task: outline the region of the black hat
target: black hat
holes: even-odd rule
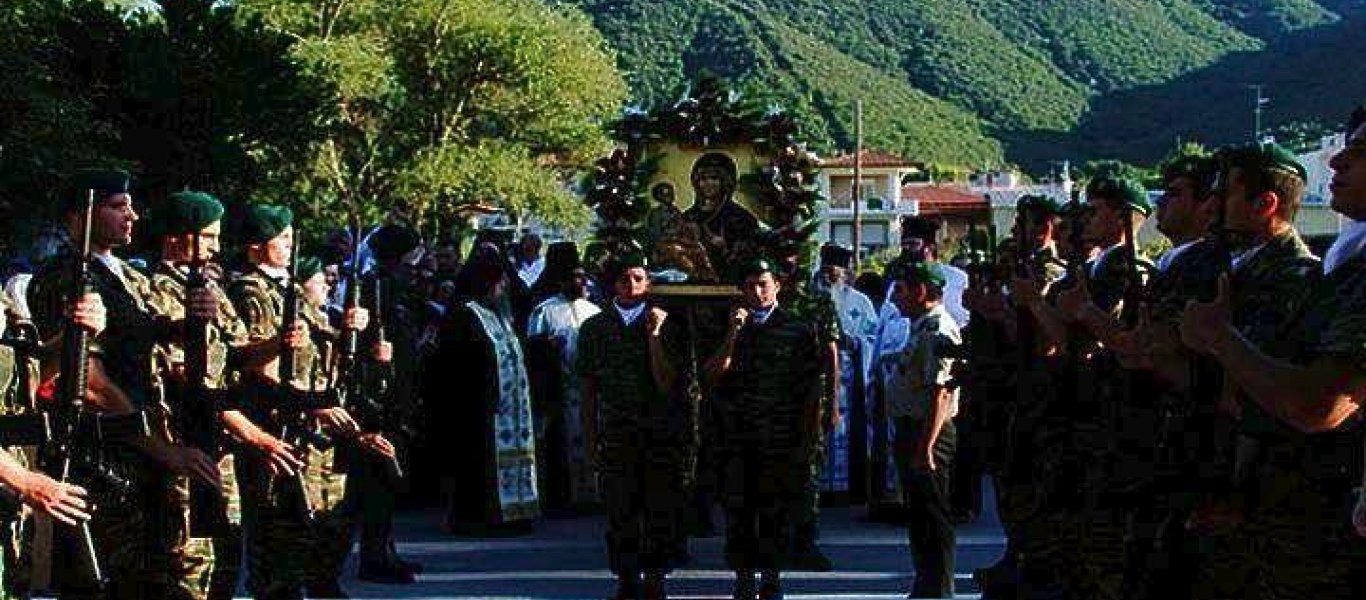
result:
[[[543,277],[549,282],[559,282],[573,276],[574,270],[582,267],[577,246],[573,241],[561,241],[552,243],[546,251],[545,265]]]
[[[848,269],[852,267],[853,257],[853,251],[835,244],[826,244],[821,247],[820,257],[822,266],[833,266]]]
[[[920,216],[903,216],[901,222],[901,238],[903,242],[908,239],[917,238],[933,244],[937,240],[937,234],[940,228],[940,224],[936,221]]]
[[[384,260],[399,259],[419,246],[421,242],[419,234],[411,228],[401,225],[386,225],[377,229],[370,235],[368,244],[377,259]]]
[[[64,210],[71,211],[83,211],[88,192],[93,190],[96,202],[115,195],[129,193],[131,182],[131,175],[126,171],[119,169],[82,169],[72,174],[68,179],[62,203]]]

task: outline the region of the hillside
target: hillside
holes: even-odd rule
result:
[[[824,0],[568,0],[585,10],[614,46],[639,104],[651,105],[676,99],[694,75],[705,68],[733,80],[738,86],[795,110],[808,126],[807,136],[822,150],[852,146],[852,106],[857,97],[865,100],[868,143],[926,160],[976,166],[1008,161],[1029,164],[1060,158],[1058,150],[1085,151],[1086,141],[1110,127],[1149,128],[1100,145],[1094,151],[1143,162],[1161,155],[1174,136],[1216,140],[1229,134],[1251,105],[1234,96],[1213,104],[1194,85],[1268,83],[1275,108],[1267,113],[1267,124],[1341,119],[1340,103],[1309,94],[1304,81],[1329,79],[1322,62],[1307,62],[1306,56],[1322,57],[1361,46],[1366,0],[856,0],[833,4]],[[1366,98],[1366,85],[1354,77],[1341,92]],[[1131,111],[1141,111],[1142,119],[1125,119]]]

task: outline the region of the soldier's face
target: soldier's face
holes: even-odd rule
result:
[[[1328,165],[1335,171],[1329,187],[1332,195],[1331,208],[1337,212],[1358,221],[1366,221],[1366,129],[1356,135],[1346,148],[1334,156]]]
[[[1123,224],[1122,219],[1123,213],[1109,201],[1098,201],[1091,205],[1090,217],[1086,220],[1083,236],[1086,240],[1107,245],[1115,243],[1119,240]]]
[[[1196,227],[1198,220],[1198,212],[1203,199],[1198,197],[1196,186],[1188,177],[1174,177],[1167,185],[1162,196],[1158,202],[1156,214],[1158,230],[1168,236],[1183,236],[1198,232],[1191,230]]]
[[[759,275],[747,277],[742,289],[746,301],[751,308],[767,308],[776,304],[781,285],[772,273],[765,272]]]
[[[903,280],[899,280],[893,283],[892,296],[891,300],[903,316],[915,315],[923,312],[923,306],[928,293],[924,284],[917,283],[913,284]]]
[[[132,241],[133,225],[139,218],[133,207],[131,195],[125,193],[111,196],[97,203],[92,219],[92,245],[103,247],[119,247],[127,245]]]
[[[309,303],[318,306],[326,304],[330,290],[327,280],[326,275],[320,271],[304,282],[303,285]]]
[[[293,237],[294,230],[291,226],[286,228],[280,234],[263,245],[264,253],[264,263],[270,266],[278,268],[289,268],[290,260],[294,242]]]
[[[635,267],[625,270],[619,275],[614,283],[614,291],[617,299],[625,303],[634,303],[644,299],[649,292],[650,286],[649,276],[644,268]]]
[[[1265,219],[1265,215],[1260,214],[1258,201],[1248,195],[1243,175],[1240,169],[1234,168],[1229,171],[1226,184],[1220,195],[1224,203],[1226,224],[1229,229],[1242,232],[1253,231],[1261,227]]]

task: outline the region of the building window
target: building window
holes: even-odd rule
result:
[[[889,227],[887,222],[882,221],[862,222],[862,235],[859,243],[866,249],[874,249],[888,246],[888,237]],[[830,242],[846,247],[851,247],[853,243],[853,221],[835,221],[830,223]]]

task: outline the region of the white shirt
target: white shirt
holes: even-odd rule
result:
[[[1267,245],[1264,243],[1255,247],[1245,251],[1232,258],[1232,268],[1234,271],[1238,271]]]
[[[1090,277],[1096,278],[1112,253],[1123,246],[1123,243],[1118,243],[1107,248],[1096,257],[1092,263],[1090,270]]]
[[[946,263],[938,263],[945,280],[945,285],[943,291],[942,304],[946,311],[960,328],[966,326],[970,318],[970,313],[963,305],[962,297],[970,282],[970,278],[966,272],[959,268]]]
[[[1202,240],[1196,239],[1171,249],[1166,252],[1158,259],[1157,266],[1158,270],[1162,272],[1166,272],[1179,256],[1184,252]]]
[[[290,277],[290,273],[288,269],[261,264],[257,266],[262,272],[273,279],[283,282],[288,281]]]
[[[1324,257],[1323,264],[1325,274],[1331,274],[1340,266],[1359,255],[1366,246],[1366,222],[1348,220],[1344,227]]]
[[[562,295],[557,295],[539,304],[530,314],[528,322],[528,336],[546,336],[562,340],[564,349],[563,357],[571,360],[575,354],[578,332],[583,322],[602,311],[599,307],[584,299],[569,299]]]
[[[537,259],[529,263],[520,264],[517,272],[520,279],[529,287],[533,286],[539,279],[545,267],[546,262],[544,257],[538,257]]]
[[[625,308],[613,301],[613,305],[627,327],[632,326],[637,319],[642,315],[646,307],[646,303],[642,302],[636,306],[631,308]]]

